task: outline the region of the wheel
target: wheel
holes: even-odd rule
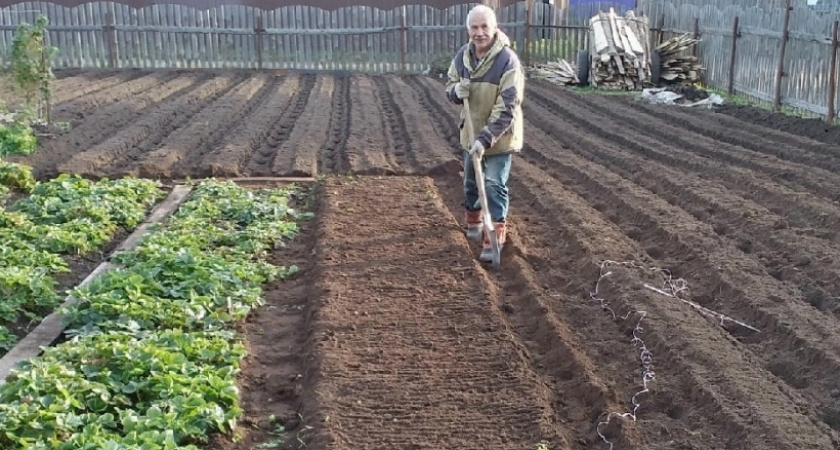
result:
[[[590,61],[589,50],[580,50],[577,54],[577,76],[581,85],[585,85],[589,84]]]
[[[661,63],[660,54],[654,50],[651,54],[651,83],[655,85],[659,83],[660,79],[661,71]]]

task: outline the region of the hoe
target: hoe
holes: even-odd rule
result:
[[[488,208],[483,174],[482,161],[474,154],[472,158],[475,176],[476,184],[478,188],[480,202],[483,214],[483,224],[485,231],[491,242],[492,248],[492,266],[497,269],[500,265],[500,247],[498,242],[496,232]],[[474,142],[475,138],[469,105],[469,100],[465,98],[463,101],[463,107],[465,115],[465,124],[467,128],[470,143]]]

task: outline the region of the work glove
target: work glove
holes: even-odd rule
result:
[[[485,150],[484,145],[478,140],[476,140],[469,151],[469,154],[471,157],[476,156],[479,160],[483,157]]]
[[[456,96],[460,99],[464,99],[469,97],[470,93],[470,78],[462,78],[455,86],[455,90]]]

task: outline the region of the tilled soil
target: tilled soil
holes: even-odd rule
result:
[[[840,447],[840,300],[840,239],[834,231],[840,223],[840,146],[794,125],[780,131],[731,109],[725,113],[650,105],[620,97],[576,94],[530,79],[525,104],[526,146],[514,160],[511,183],[511,233],[500,270],[493,271],[476,262],[478,247],[463,236],[456,106],[447,103],[439,80],[423,77],[252,73],[243,71],[105,72],[82,94],[72,93],[73,83],[61,80],[56,114],[74,122],[72,130],[43,144],[44,151],[16,161],[33,163],[41,176],[69,170],[91,176],[131,174],[155,178],[268,175],[325,176],[312,240],[289,256],[304,269],[300,279],[270,289],[270,305],[246,328],[256,355],[242,377],[250,435],[243,442],[214,441],[213,448],[253,448],[272,413],[286,425],[285,448],[377,448],[400,449],[489,448],[534,449],[542,441],[552,449],[655,449],[823,449]],[[678,299],[666,293],[682,286],[688,283]],[[663,268],[677,281],[667,285]]]
[[[560,444],[554,417],[545,414],[552,398],[521,349],[522,342],[510,330],[501,303],[505,295],[483,274],[455,220],[446,209],[430,179],[408,177],[390,178],[386,177],[344,181],[335,178],[326,184],[320,241],[316,254],[319,276],[317,290],[323,293],[314,326],[315,351],[320,355],[315,386],[322,407],[308,419],[320,429],[320,437],[331,448],[479,448],[514,449],[534,446],[543,438]]]
[[[723,115],[728,115],[740,122],[753,124],[789,133],[807,137],[824,143],[833,144],[840,142],[840,128],[828,125],[823,118],[801,118],[778,114],[774,114],[770,111],[747,106],[733,105],[722,105],[717,111]]]

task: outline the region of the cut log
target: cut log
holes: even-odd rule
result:
[[[650,68],[646,46],[649,34],[647,18],[643,16],[639,18],[631,10],[623,17],[616,14],[614,9],[610,7],[609,12],[600,11],[590,19],[590,37],[592,58],[590,72],[590,84],[596,87],[611,89],[641,89],[650,79]]]
[[[697,57],[686,53],[695,45],[700,41],[698,39],[694,39],[690,33],[687,33],[668,40],[657,46],[655,50],[660,54],[661,66],[661,79],[671,82],[684,82],[693,83],[700,80],[700,74],[703,69],[702,65]]]
[[[577,75],[576,65],[561,59],[560,60],[551,62],[544,64],[539,64],[535,65],[529,69],[529,76],[536,78],[546,79],[551,82],[562,85],[579,84],[580,82]]]
[[[544,64],[535,65],[529,69],[531,76],[547,79],[558,84],[573,84],[588,83],[594,87],[606,89],[640,90],[661,80],[668,83],[693,82],[699,80],[699,75],[703,68],[696,57],[683,54],[699,41],[688,34],[669,39],[653,49],[650,43],[649,18],[643,15],[638,16],[631,9],[623,17],[615,13],[614,8],[610,8],[608,12],[600,11],[589,19],[589,58],[571,63],[561,59]],[[577,71],[577,64],[588,64],[589,71]],[[587,79],[580,80],[577,73],[588,73]],[[658,67],[651,67],[654,60]],[[654,80],[654,74],[660,75]]]

